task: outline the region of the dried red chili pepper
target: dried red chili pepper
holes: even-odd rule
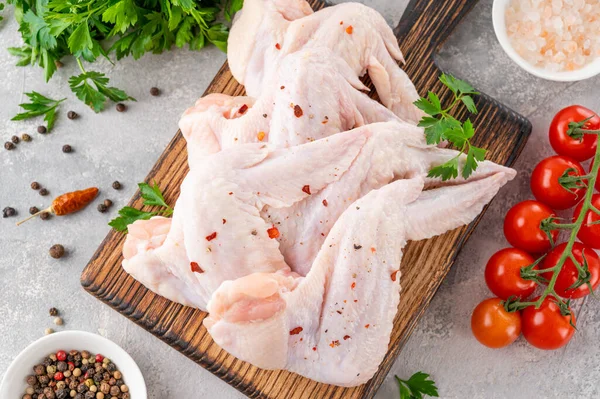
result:
[[[82,190],[80,190],[63,194],[55,198],[50,207],[37,212],[16,224],[19,225],[45,212],[52,213],[58,216],[62,216],[77,212],[85,207],[94,200],[100,190],[96,186]]]
[[[300,327],[293,328],[295,329],[290,330],[289,334],[292,335],[296,335],[303,331],[303,328],[299,326]]]

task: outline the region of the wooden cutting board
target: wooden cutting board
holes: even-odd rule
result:
[[[172,302],[151,292],[128,275],[121,267],[124,234],[111,230],[83,272],[81,282],[87,291],[248,396],[255,398],[372,398],[455,260],[458,253],[477,225],[479,218],[471,224],[429,240],[409,243],[406,247],[401,267],[402,294],[388,352],[376,375],[366,384],[353,388],[342,388],[318,383],[285,371],[264,371],[237,359],[220,349],[213,341],[202,324],[205,313]],[[440,72],[434,62],[434,55],[459,22],[478,1],[472,0],[411,0],[395,32],[406,59],[405,69],[422,95],[430,89],[438,93],[444,89],[437,79]],[[480,112],[473,122],[478,130],[474,144],[489,149],[488,159],[506,165],[512,165],[521,151],[531,131],[531,125],[527,120],[485,95],[480,95],[475,102]],[[146,182],[157,180],[164,191],[167,202],[174,204],[179,194],[179,187],[188,170],[185,140],[178,131],[147,177]],[[243,94],[244,90],[233,78],[226,63],[204,93]],[[131,206],[140,207],[142,202],[138,192],[130,202]],[[325,5],[318,0],[312,0],[311,4],[316,11]],[[468,78],[471,71],[460,71],[460,77]]]

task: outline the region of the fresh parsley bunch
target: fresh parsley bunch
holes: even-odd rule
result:
[[[400,393],[400,399],[422,399],[428,396],[435,397],[439,397],[438,391],[434,381],[430,379],[428,374],[421,372],[417,372],[411,376],[408,380],[402,380],[396,374],[395,379],[398,384]]]
[[[228,28],[216,18],[223,8],[225,17],[230,20],[232,15],[242,7],[243,0],[6,0],[15,6],[15,15],[24,42],[22,47],[8,49],[10,53],[18,57],[17,66],[38,65],[44,69],[46,82],[53,76],[63,57],[71,55],[76,58],[82,74],[69,78],[69,86],[79,99],[88,105],[96,112],[103,110],[108,99],[115,102],[134,100],[122,90],[109,86],[109,79],[102,73],[84,70],[83,61],[92,63],[102,56],[112,62],[111,54],[118,60],[131,54],[136,60],[147,52],[158,53],[171,49],[174,45],[181,48],[187,44],[191,50],[200,50],[209,42],[226,52]]]
[[[477,110],[472,95],[479,95],[471,85],[450,75],[442,74],[439,79],[446,86],[450,89],[454,96],[453,103],[447,108],[443,108],[439,96],[430,91],[427,96],[416,101],[415,105],[427,114],[420,121],[418,126],[425,128],[426,140],[428,144],[437,144],[446,140],[455,146],[463,153],[468,154],[461,173],[463,178],[468,178],[477,167],[478,163],[485,159],[486,150],[472,145],[470,139],[475,135],[475,129],[469,118],[463,124],[449,113],[460,103],[465,105],[469,112],[477,114]],[[443,181],[456,178],[459,172],[459,155],[441,165],[432,168],[429,172],[428,177],[441,177]]]

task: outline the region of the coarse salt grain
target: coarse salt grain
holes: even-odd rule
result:
[[[552,71],[570,71],[579,69],[590,63],[600,55],[600,0],[511,0],[505,14],[507,33],[511,44],[517,53],[533,66]]]

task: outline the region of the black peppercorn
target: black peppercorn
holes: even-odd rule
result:
[[[160,90],[156,87],[152,87],[150,90],[150,94],[153,96],[158,96],[160,94]]]
[[[51,216],[52,215],[48,212],[43,212],[39,215],[40,219],[44,220],[48,220]]]
[[[41,125],[37,127],[37,132],[41,134],[43,134],[47,133],[47,128],[45,126]]]
[[[88,387],[83,383],[82,383],[78,385],[76,391],[77,389],[77,392],[82,394],[88,391]]]
[[[28,375],[26,379],[28,385],[33,386],[35,386],[37,383],[38,382],[36,376],[32,375]]]
[[[39,193],[41,196],[45,196],[49,194],[49,192],[46,188],[42,188],[39,192]]]
[[[59,399],[65,399],[69,397],[69,391],[66,389],[60,389],[56,391],[56,398]]]
[[[72,147],[70,145],[66,144],[67,145],[63,145],[62,149],[63,153],[71,153],[72,151]]]
[[[30,142],[32,139],[30,135],[25,133],[23,135],[22,133],[21,139],[26,142]]]
[[[48,375],[46,375],[42,374],[44,375],[39,375],[38,378],[39,383],[43,386],[45,386],[49,383],[49,379]]]
[[[113,372],[117,370],[117,368],[115,364],[111,362],[107,366],[107,370],[112,373]]]
[[[63,361],[59,361],[56,366],[58,371],[63,372],[67,370],[68,368],[68,367],[67,363]]]
[[[94,399],[96,396],[97,395],[93,392],[90,391],[86,392],[86,393],[84,397],[86,399]]]
[[[11,150],[15,149],[15,146],[13,142],[7,141],[6,143],[5,141],[4,148],[7,150]]]
[[[61,258],[65,254],[65,250],[63,246],[59,244],[56,244],[52,246],[49,251],[51,257],[57,259]]]
[[[58,309],[54,308],[56,307],[51,307],[49,310],[49,314],[54,317],[58,315],[59,313]]]
[[[116,106],[116,110],[119,112],[124,112],[126,109],[126,105],[122,103],[118,103]]]
[[[76,394],[76,395],[74,399],[84,399],[84,395],[83,395],[80,393]]]
[[[113,202],[109,199],[105,199],[103,203],[106,207],[111,207],[113,204]]]
[[[72,111],[68,111],[67,115],[68,119],[73,120],[77,118],[78,118],[79,115],[76,112]]]
[[[41,188],[41,185],[37,182],[35,181],[31,183],[31,188],[35,190],[37,190]]]
[[[120,187],[122,187],[120,182],[118,181],[114,181],[112,184],[113,189],[118,190],[122,188]]]
[[[12,217],[16,215],[17,215],[17,211],[14,208],[10,207],[5,207],[3,210],[3,218]]]
[[[43,374],[44,374],[45,370],[45,366],[44,366],[40,364],[35,366],[34,366],[33,370],[36,375],[39,376]]]
[[[102,203],[97,206],[97,210],[102,213],[106,212],[108,208],[105,204]]]
[[[34,214],[40,211],[39,210],[37,207],[33,206],[29,208],[29,212],[30,214]]]
[[[14,135],[11,137],[11,141],[15,144],[18,144],[20,140],[18,136]]]
[[[97,373],[93,376],[93,380],[94,380],[96,384],[100,384],[103,380],[103,374],[99,373]]]

